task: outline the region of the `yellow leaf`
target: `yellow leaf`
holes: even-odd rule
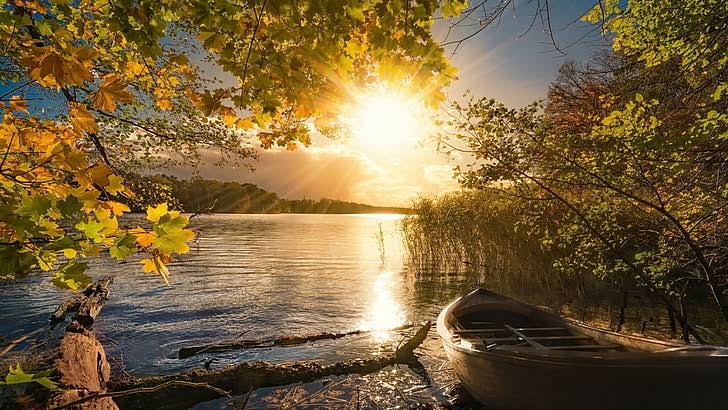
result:
[[[157,257],[150,258],[146,258],[140,261],[143,266],[143,271],[147,273],[159,273],[165,283],[165,284],[169,285],[169,279],[168,281],[169,272],[165,264]]]
[[[105,187],[110,185],[110,177],[113,172],[109,166],[101,162],[98,162],[87,170],[89,176],[95,184]]]
[[[63,65],[64,65],[64,60],[61,56],[54,52],[48,52],[43,58],[40,63],[39,77],[44,80],[48,79],[50,81],[54,82],[57,86],[61,87],[65,85],[65,77]]]
[[[145,69],[144,65],[135,61],[128,61],[125,66],[127,72],[132,75],[137,76],[143,73]]]
[[[98,128],[94,116],[87,110],[86,105],[78,103],[69,103],[70,121],[73,127],[79,132],[98,133]]]
[[[163,110],[171,110],[172,108],[172,103],[170,100],[166,99],[160,99],[162,100],[157,100],[156,103],[157,107]]]
[[[55,223],[51,221],[45,219],[40,221],[39,226],[43,228],[41,231],[46,234],[50,236],[58,237],[62,236],[65,232]]]
[[[129,230],[129,233],[135,236],[136,243],[143,247],[147,247],[151,246],[156,236],[155,234],[147,232],[147,231],[140,227],[138,227],[133,229]]]
[[[147,209],[147,219],[151,222],[157,222],[161,216],[168,213],[168,208],[166,203],[161,203],[155,207],[149,206]]]
[[[63,252],[64,256],[69,259],[72,259],[76,257],[78,252],[74,249],[68,248],[66,249],[64,249]]]
[[[143,266],[142,270],[146,273],[156,272],[157,270],[156,264],[155,264],[154,260],[149,258],[145,258],[140,261],[140,262]]]
[[[9,101],[11,110],[16,111],[24,112],[25,114],[29,114],[29,111],[27,109],[27,101],[19,96],[12,96]]]
[[[132,95],[126,90],[127,84],[121,77],[115,74],[106,74],[102,83],[96,92],[92,93],[92,98],[93,106],[97,109],[109,112],[115,111],[117,103],[127,103],[133,101]]]
[[[106,191],[112,195],[115,195],[120,192],[124,190],[123,182],[123,178],[119,176],[115,175],[111,175],[108,177],[109,183],[106,187]]]
[[[237,116],[233,115],[224,115],[223,117],[223,121],[228,127],[232,127],[236,124],[237,120]]]
[[[247,129],[252,128],[253,124],[253,123],[250,117],[249,117],[242,119],[238,119],[235,124],[237,128],[242,129]]]
[[[126,205],[121,203],[112,201],[109,201],[105,203],[110,207],[113,214],[117,216],[121,216],[125,212],[130,212],[130,208]]]

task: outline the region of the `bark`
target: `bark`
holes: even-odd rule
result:
[[[210,370],[196,369],[173,375],[152,377],[137,379],[126,378],[112,381],[110,385],[110,391],[124,391],[157,386],[173,381],[180,381],[192,383],[205,383],[233,394],[241,395],[258,388],[276,386],[300,382],[311,382],[332,375],[353,374],[368,374],[398,363],[411,363],[416,362],[413,352],[427,337],[431,324],[427,323],[418,330],[412,338],[401,346],[392,355],[373,358],[350,360],[327,365],[306,362],[282,365],[259,362],[231,365],[219,370]],[[195,404],[221,397],[215,391],[181,385],[169,385],[169,387],[155,391],[154,395],[129,395],[114,398],[121,409],[147,408],[164,409],[185,409]]]
[[[53,365],[56,369],[55,378],[61,390],[53,394],[49,400],[48,407],[53,408],[75,401],[87,396],[106,392],[106,385],[110,378],[111,372],[104,349],[91,328],[104,303],[109,295],[109,287],[112,282],[112,278],[105,278],[89,286],[79,295],[64,302],[51,316],[51,327],[59,324],[67,314],[75,312],[74,316],[62,338],[52,361]],[[79,409],[117,410],[118,408],[111,398],[103,397],[86,401],[73,407]]]
[[[675,337],[677,333],[676,321],[675,316],[675,312],[672,306],[672,305],[667,304],[669,305],[666,305],[671,333],[671,337]]]
[[[183,359],[203,353],[222,352],[250,348],[265,348],[273,346],[288,346],[308,343],[313,341],[338,339],[343,337],[367,333],[372,331],[362,330],[353,330],[355,331],[336,333],[322,333],[313,335],[301,336],[290,336],[269,340],[231,340],[216,344],[183,347],[179,349],[178,358]],[[403,325],[390,330],[402,330],[415,326],[413,325]]]
[[[54,312],[51,316],[50,323],[51,328],[64,321],[67,314],[76,313],[71,324],[75,326],[80,325],[85,328],[90,329],[95,319],[100,312],[104,302],[107,300],[110,293],[109,287],[113,281],[111,278],[104,278],[90,285],[78,295],[63,302]]]
[[[622,297],[622,303],[620,307],[618,324],[617,327],[617,332],[621,332],[626,319],[625,314],[628,303],[629,295],[629,290],[624,286]]]

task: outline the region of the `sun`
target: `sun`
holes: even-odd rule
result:
[[[352,136],[358,143],[384,148],[398,148],[413,145],[418,138],[422,137],[425,130],[425,117],[422,103],[410,96],[383,87],[358,95],[351,106],[348,121]]]

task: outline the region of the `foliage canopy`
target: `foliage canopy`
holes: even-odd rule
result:
[[[130,210],[121,199],[135,196],[126,180],[129,167],[162,159],[188,161],[204,149],[216,148],[235,159],[253,156],[251,138],[256,138],[264,149],[276,145],[291,149],[310,142],[311,122],[322,132],[333,132],[340,100],[347,98],[350,90],[380,80],[420,90],[431,106],[443,100],[442,90],[454,76],[454,70],[430,35],[432,16],[441,5],[435,0],[412,2],[403,0],[287,1],[278,0],[214,1],[180,0],[58,1],[10,0],[0,10],[0,34],[4,48],[0,74],[3,120],[0,126],[0,275],[5,278],[22,276],[37,267],[53,273],[53,283],[75,291],[90,282],[83,259],[106,251],[120,261],[141,250],[148,255],[141,262],[144,272],[155,272],[167,281],[167,264],[174,255],[188,251],[187,243],[193,236],[186,217],[162,203],[147,208],[148,227],[121,228],[118,218]],[[443,14],[454,15],[465,6],[465,1],[445,0],[442,7]]]

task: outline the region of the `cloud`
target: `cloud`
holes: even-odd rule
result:
[[[319,140],[311,147],[290,151],[275,149],[261,151],[259,160],[251,164],[255,170],[223,164],[219,166],[212,165],[220,159],[219,154],[212,151],[203,154],[202,164],[197,170],[202,178],[252,183],[262,188],[276,193],[281,197],[293,199],[304,198],[318,199],[323,197],[386,206],[408,206],[414,198],[420,195],[438,194],[456,189],[458,184],[452,178],[452,166],[442,162],[446,159],[430,147],[393,150],[387,150],[373,145],[355,146],[345,141]],[[193,169],[177,167],[158,171],[172,174],[182,178],[190,178],[193,174]]]
[[[444,187],[455,185],[455,181],[453,175],[454,171],[452,165],[442,164],[433,164],[425,167],[423,171],[425,180],[429,183],[434,185],[438,185]]]
[[[356,196],[357,187],[361,182],[380,177],[384,171],[365,156],[333,147],[299,149],[294,151],[276,150],[262,151],[259,160],[252,163],[254,171],[242,167],[212,166],[219,159],[214,152],[203,153],[203,164],[196,170],[203,178],[252,183],[264,189],[278,193],[283,198],[312,198],[317,199],[323,197],[349,200]],[[191,168],[172,167],[159,172],[170,173],[179,177],[188,178],[194,174]]]

